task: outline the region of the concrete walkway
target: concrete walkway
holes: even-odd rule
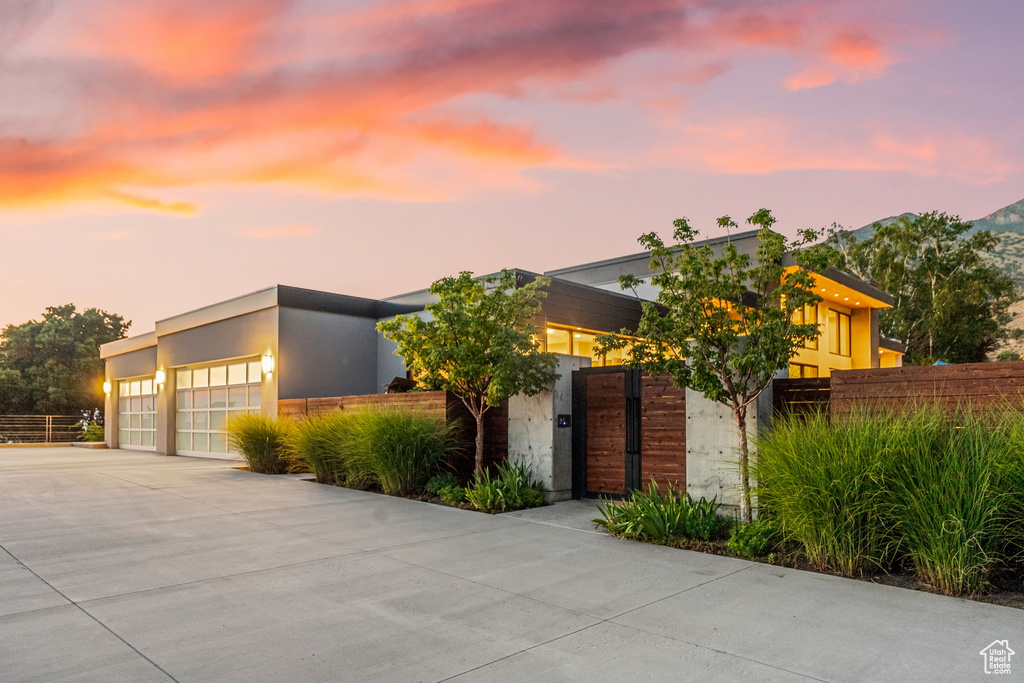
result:
[[[1021,653],[1008,680],[1024,680],[1024,611],[625,541],[592,531],[593,504],[576,502],[497,517],[306,482],[297,477],[270,477],[234,470],[229,463],[117,451],[66,449],[0,450],[0,680],[6,681],[534,681],[958,681],[985,680],[980,649],[999,638]]]

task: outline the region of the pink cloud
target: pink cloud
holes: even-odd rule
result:
[[[894,58],[870,29],[858,22],[830,22],[818,16],[826,6],[808,1],[765,7],[762,3],[683,0],[412,0],[384,2],[368,8],[326,8],[294,0],[154,0],[144,3],[83,0],[56,6],[50,21],[33,12],[7,42],[17,45],[0,64],[0,101],[17,102],[19,117],[0,122],[0,207],[51,206],[84,201],[105,201],[146,210],[194,214],[199,207],[179,198],[162,198],[195,186],[273,184],[332,194],[410,199],[447,199],[483,186],[536,187],[523,173],[534,168],[602,169],[610,165],[566,150],[529,119],[506,121],[496,112],[466,110],[464,99],[482,94],[524,101],[541,94],[576,102],[609,103],[630,99],[668,118],[682,114],[686,91],[728,74],[734,61],[751,51],[768,50],[793,56],[807,65],[786,83],[791,91],[881,75]],[[634,55],[647,55],[654,65],[644,77],[603,79],[616,64]],[[11,82],[34,84],[5,92]]]

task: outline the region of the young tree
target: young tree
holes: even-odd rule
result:
[[[0,335],[0,413],[72,414],[104,404],[101,386],[104,367],[99,355],[99,345],[124,337],[130,324],[120,316],[93,308],[78,312],[73,304],[46,308],[42,321],[31,321],[18,325],[8,325]]]
[[[929,364],[938,359],[950,362],[980,362],[993,349],[1008,320],[1007,309],[1017,298],[1013,280],[983,258],[998,245],[999,240],[987,230],[969,234],[973,224],[943,213],[932,212],[917,216],[902,216],[888,225],[874,224],[871,238],[858,242],[848,235],[837,234],[836,240],[845,253],[847,265],[850,269],[874,280],[895,298],[894,307],[880,313],[881,332],[906,343],[908,362]]]
[[[670,373],[677,387],[691,388],[732,409],[738,437],[741,518],[752,520],[747,429],[747,409],[806,342],[819,336],[817,324],[795,324],[793,313],[822,300],[814,291],[813,270],[822,270],[838,259],[835,250],[822,245],[808,246],[820,236],[816,231],[803,231],[798,240],[790,245],[785,237],[770,230],[775,221],[768,209],[758,210],[746,222],[759,228],[757,249],[753,261],[729,242],[718,256],[710,245],[694,243],[698,235],[685,218],[674,221],[674,244],[667,244],[655,233],[644,234],[638,240],[650,253],[652,275],[648,282],[659,289],[657,302],[643,301],[641,321],[635,334],[639,339],[631,350],[628,363],[654,373]],[[599,336],[599,352],[625,347],[629,343],[616,335]],[[631,274],[619,277],[622,288],[635,290],[642,280]],[[786,270],[782,264],[782,257],[793,249],[800,268]],[[720,227],[737,228],[728,215],[717,220]]]
[[[482,470],[484,438],[484,416],[488,409],[517,394],[534,395],[548,389],[557,377],[555,355],[540,351],[536,342],[537,329],[530,323],[539,311],[549,278],[539,277],[528,283],[519,282],[515,271],[503,270],[498,277],[474,279],[471,272],[461,272],[458,277],[446,277],[432,284],[430,292],[439,299],[424,308],[429,317],[401,316],[378,324],[378,331],[399,345],[395,354],[403,357],[412,375],[425,385],[453,392],[460,398],[476,421],[475,468],[478,473]]]

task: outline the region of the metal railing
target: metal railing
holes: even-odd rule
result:
[[[44,415],[0,415],[0,443],[56,443],[80,441],[84,440],[84,433],[81,416]]]

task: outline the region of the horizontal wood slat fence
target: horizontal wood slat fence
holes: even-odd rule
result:
[[[297,420],[341,410],[359,410],[371,408],[385,408],[414,411],[442,419],[448,424],[459,423],[461,432],[459,451],[451,465],[463,479],[471,475],[475,465],[475,421],[461,400],[454,393],[441,391],[418,391],[395,394],[379,394],[321,398],[297,399],[283,399],[278,401],[278,415]],[[496,464],[506,458],[508,453],[508,401],[490,409],[484,415],[484,466]]]
[[[776,414],[805,414],[816,411],[826,411],[833,416],[847,415],[856,409],[882,412],[906,410],[929,405],[951,412],[959,408],[984,410],[1005,409],[1024,410],[1024,361],[933,366],[913,366],[840,371],[834,372],[830,378],[804,379],[778,379],[773,382],[773,401]]]
[[[793,414],[802,415],[817,412],[827,412],[829,408],[830,396],[830,378],[812,378],[798,379],[777,379],[773,381],[773,406],[776,413],[783,416]]]
[[[926,405],[936,405],[949,412],[958,408],[991,409],[1024,409],[1024,362],[995,362],[937,366],[917,366],[836,372],[831,379],[831,412],[835,415],[843,415],[857,409],[896,411]]]

